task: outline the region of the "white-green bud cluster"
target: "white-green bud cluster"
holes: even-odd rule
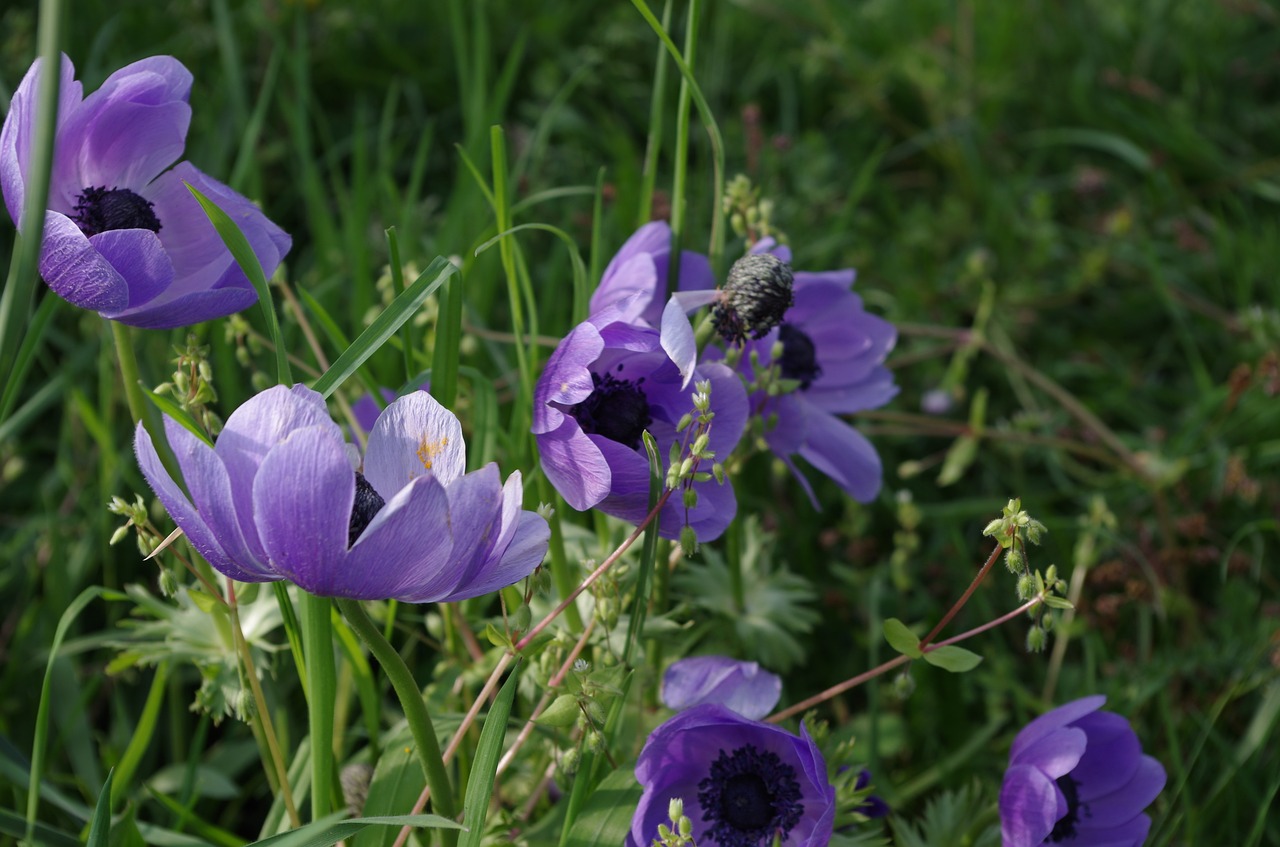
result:
[[[671,826],[659,823],[658,832],[658,838],[653,840],[652,847],[697,847],[692,837],[692,821],[684,813],[683,799],[676,797],[669,800],[668,815]]]

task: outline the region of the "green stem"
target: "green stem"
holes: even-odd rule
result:
[[[452,819],[457,813],[451,784],[432,722],[420,689],[403,659],[381,633],[358,601],[340,598],[335,601],[352,629],[372,652],[390,681],[402,705],[415,742],[431,793],[431,799],[436,813]],[[441,834],[446,845],[456,844],[457,834],[455,830],[443,830]]]
[[[121,377],[130,414],[135,424],[140,421],[147,423],[147,402],[140,384],[140,374],[134,347],[131,328],[117,321],[108,321],[111,327]],[[151,433],[154,441],[163,441],[156,438],[156,433]]]
[[[333,742],[334,732],[334,701],[336,690],[336,675],[334,658],[330,599],[304,593],[302,631],[307,663],[309,685],[307,689],[308,713],[312,753],[311,763],[312,771],[312,820],[320,820],[332,811],[332,794],[334,766]]]

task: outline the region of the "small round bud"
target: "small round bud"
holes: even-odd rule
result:
[[[698,543],[696,533],[689,524],[682,527],[680,535],[680,542],[682,550],[687,557],[693,556],[696,552],[698,548]]]
[[[1024,601],[1029,599],[1035,592],[1034,580],[1030,575],[1022,574],[1017,581],[1017,595],[1019,599]]]
[[[674,797],[669,801],[668,814],[668,818],[674,822],[678,821],[684,815],[683,806],[683,799],[679,797]]]
[[[160,572],[159,583],[161,594],[167,598],[172,598],[177,595],[180,587],[177,579],[173,573],[168,568],[162,568]]]
[[[560,770],[567,775],[571,776],[576,773],[581,762],[581,754],[576,747],[565,751],[561,759],[560,766]]]
[[[1027,651],[1038,653],[1044,650],[1047,640],[1047,636],[1045,630],[1038,626],[1033,626],[1028,631],[1026,641]]]
[[[692,838],[692,822],[690,818],[682,815],[678,820],[678,828],[680,836],[687,841]]]
[[[682,493],[682,498],[684,507],[690,509],[696,508],[698,501],[698,493],[696,489],[692,488],[685,488]]]
[[[898,698],[904,700],[910,697],[913,693],[915,689],[914,679],[909,672],[905,670],[894,679],[893,686],[893,691]]]

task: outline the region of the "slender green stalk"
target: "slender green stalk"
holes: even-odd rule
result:
[[[401,656],[384,637],[358,601],[340,598],[335,601],[352,629],[372,652],[390,681],[402,705],[422,763],[436,813],[452,819],[457,814],[452,787],[430,716],[422,696],[421,690]],[[456,844],[457,832],[445,829],[441,833],[446,845]]]
[[[328,815],[332,810],[334,762],[333,745],[334,729],[334,706],[336,682],[330,600],[306,593],[303,600],[302,631],[308,669],[309,685],[307,689],[308,719],[312,748],[311,768],[312,772],[312,820],[318,820]]]
[[[170,660],[165,659],[157,664],[151,686],[141,714],[138,719],[131,739],[115,768],[118,777],[114,782],[111,792],[111,803],[118,803],[131,785],[133,776],[142,758],[155,736],[155,727],[164,698],[167,681],[171,666]]]
[[[649,221],[652,213],[652,202],[662,142],[667,66],[664,46],[660,43],[657,50],[648,126],[649,130],[642,172],[642,183],[640,201],[635,228]],[[661,25],[664,30],[669,28],[674,0],[666,0],[663,7]],[[593,279],[596,278],[596,269],[593,264]],[[598,227],[593,232],[599,232]]]
[[[519,422],[522,430],[527,428],[526,423],[532,403],[532,387],[534,382],[525,333],[525,323],[519,280],[516,268],[513,239],[508,235],[499,242],[500,257],[507,282],[513,332],[518,342],[514,345],[520,378],[518,383],[517,398],[512,411],[512,422]],[[493,190],[497,232],[505,234],[511,227],[510,208],[507,181],[507,168],[504,135],[500,126],[492,126],[490,135],[491,143]]]
[[[270,776],[275,776],[292,824],[296,828],[302,825],[294,800],[282,751],[278,742],[269,709],[252,659],[252,655],[244,635],[240,620],[233,581],[227,577],[228,610],[231,620],[231,630],[235,647],[242,663],[244,675],[248,680],[256,711],[253,721],[259,726],[271,761],[262,763]]]
[[[146,425],[148,420],[147,410],[148,405],[140,383],[140,375],[134,347],[131,327],[116,321],[108,321],[111,327],[121,377],[129,410],[134,423],[141,421]],[[163,439],[157,437],[157,433],[151,432],[153,439],[158,443],[163,443]],[[152,426],[147,426],[149,433]]]
[[[61,77],[60,33],[62,3],[58,0],[41,0],[38,27],[39,57],[42,69],[37,98],[36,117],[25,180],[25,206],[22,212],[20,236],[16,239],[8,279],[0,296],[0,373],[12,375],[15,356],[22,340],[36,282],[38,259],[42,243],[52,164]]]
[[[565,549],[560,516],[562,509],[557,505],[548,520],[551,532],[549,549],[551,561],[550,568],[553,582],[557,592],[562,598],[570,596],[577,584],[577,570],[571,566]],[[539,499],[546,503],[563,503],[557,497],[545,475],[539,473],[537,482]],[[575,604],[570,604],[566,609],[566,616],[569,627],[574,632],[582,632],[583,622]]]
[[[682,77],[677,103],[676,116],[677,123],[670,225],[672,234],[669,261],[667,291],[672,292],[678,291],[680,263],[684,235],[687,201],[687,182],[690,123],[691,76]],[[697,35],[698,0],[690,0],[687,13],[684,52],[684,60],[688,67],[693,67]]]

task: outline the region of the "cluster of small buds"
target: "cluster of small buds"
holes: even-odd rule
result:
[[[710,431],[714,416],[711,406],[711,384],[709,380],[700,380],[695,385],[695,391],[691,396],[694,410],[683,415],[676,427],[677,432],[685,434],[683,440],[678,439],[672,444],[668,458],[668,468],[665,484],[668,490],[681,489],[682,502],[687,512],[698,505],[698,493],[693,484],[715,479],[718,484],[724,484],[725,476],[723,465],[715,461],[715,452],[708,449]],[[696,535],[687,521],[681,532],[680,543],[686,555],[692,555],[697,549]],[[711,472],[698,469],[705,463],[711,463]]]
[[[671,825],[660,824],[658,828],[658,837],[653,840],[651,847],[697,847],[692,835],[692,821],[684,813],[684,804],[682,798],[672,798],[669,802],[668,816]]]
[[[256,332],[242,313],[236,313],[225,318],[225,341],[234,345],[237,363],[243,368],[250,371],[250,381],[256,391],[261,391],[275,384],[274,378],[255,366],[255,360],[264,353],[266,347],[262,338]]]
[[[752,184],[751,180],[744,174],[738,174],[726,185],[724,199],[724,210],[736,235],[745,239],[749,246],[764,237],[772,237],[780,241],[786,241],[783,233],[774,226],[771,221],[774,205],[772,200],[760,197],[760,189]]]
[[[139,551],[145,557],[150,556],[160,544],[164,538],[151,523],[145,501],[137,494],[132,504],[116,494],[106,507],[110,513],[126,518],[126,522],[114,531],[109,541],[110,545],[115,545],[126,537],[131,529],[136,530],[136,538]]]
[[[188,411],[210,437],[216,436],[222,427],[222,421],[208,406],[217,400],[217,393],[213,386],[213,370],[208,358],[210,348],[199,344],[195,333],[188,333],[185,347],[173,346],[177,357],[172,360],[176,367],[170,382],[163,383],[155,387],[156,394],[170,394],[184,411]]]
[[[1030,517],[1021,507],[1020,499],[1010,499],[1002,511],[1001,518],[991,521],[983,531],[984,536],[994,537],[1005,551],[1005,563],[1010,572],[1016,576],[1016,592],[1019,600],[1025,602],[1037,597],[1042,601],[1029,611],[1033,622],[1026,639],[1027,649],[1031,652],[1041,652],[1045,648],[1049,631],[1053,628],[1054,615],[1046,610],[1071,608],[1070,602],[1065,599],[1066,583],[1059,577],[1056,565],[1051,565],[1043,572],[1031,568],[1027,552],[1027,543],[1038,545],[1047,530],[1042,523]]]

